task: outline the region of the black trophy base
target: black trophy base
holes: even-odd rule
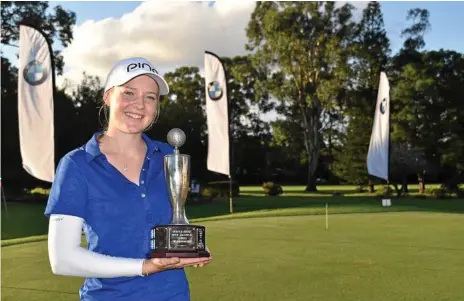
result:
[[[149,256],[151,258],[170,258],[174,257],[185,258],[191,258],[210,257],[210,253],[206,250],[205,237],[205,227],[201,226],[186,224],[174,224],[170,225],[161,225],[151,228],[151,250]]]
[[[210,253],[205,250],[204,251],[188,252],[172,252],[158,251],[154,251],[150,253],[150,258],[171,258],[175,257],[180,258],[197,258],[210,257]]]

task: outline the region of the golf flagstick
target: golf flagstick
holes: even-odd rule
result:
[[[326,202],[326,207],[325,214],[326,212],[326,217],[325,221],[326,219],[326,224],[325,229],[327,230],[329,226],[328,221],[328,202]]]

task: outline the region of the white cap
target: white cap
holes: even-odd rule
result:
[[[148,60],[140,57],[135,57],[118,61],[113,67],[108,75],[105,86],[104,92],[116,86],[120,86],[126,83],[136,77],[140,75],[147,75],[151,77],[158,83],[160,95],[167,95],[169,92],[169,87],[166,81],[163,77],[159,75],[157,71]]]

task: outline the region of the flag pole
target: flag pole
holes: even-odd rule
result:
[[[388,118],[389,122],[388,137],[388,162],[387,169],[388,167],[387,178],[387,184],[389,189],[390,189],[391,179],[391,134],[392,130],[391,111],[391,105],[392,101],[391,96],[391,89],[389,89],[389,99],[388,106],[389,114]]]
[[[233,179],[232,174],[232,170],[234,170],[233,165],[234,167],[233,160],[234,156],[233,155],[234,150],[233,145],[233,131],[232,124],[231,120],[232,120],[231,116],[232,116],[231,104],[229,100],[230,96],[229,79],[229,73],[227,68],[224,63],[223,65],[225,78],[226,82],[227,96],[228,118],[228,125],[229,147],[229,213],[233,215],[233,195],[232,193],[233,189],[233,185],[232,183]]]
[[[6,199],[4,192],[3,185],[1,177],[0,178],[0,184],[1,194],[2,200],[4,204],[6,215],[7,218],[8,216],[8,210],[7,206]]]
[[[326,214],[325,213],[326,217],[326,225],[325,229],[328,230],[329,226],[328,219],[328,202],[326,202],[325,212]]]
[[[229,179],[230,185],[229,190],[230,188],[229,195],[229,209],[231,215],[233,212],[233,208],[232,191],[232,178],[229,174]]]

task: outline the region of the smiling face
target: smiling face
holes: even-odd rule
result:
[[[157,113],[159,97],[159,88],[156,82],[150,77],[146,75],[142,75],[133,79],[121,86],[115,87],[108,91],[105,97],[105,104],[109,106],[110,111],[108,129],[109,131],[115,129],[125,133],[141,133],[151,124]]]

